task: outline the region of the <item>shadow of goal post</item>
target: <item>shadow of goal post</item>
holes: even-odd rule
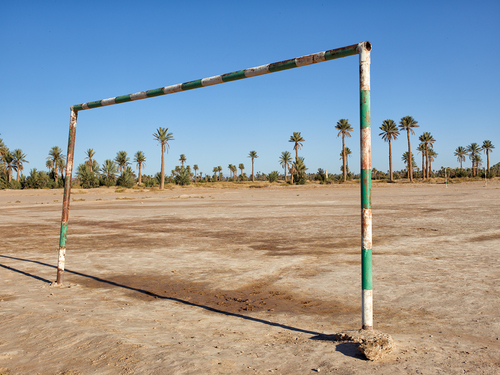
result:
[[[330,50],[242,70],[164,87],[71,106],[66,172],[62,211],[56,285],[63,285],[66,251],[66,247],[74,154],[77,118],[79,111],[155,97],[257,76],[318,63],[348,56],[359,55],[360,109],[361,177],[361,217],[362,261],[362,328],[366,330],[373,330],[373,299],[372,276],[372,220],[371,197],[371,133],[370,110],[370,54],[372,47],[370,41]]]

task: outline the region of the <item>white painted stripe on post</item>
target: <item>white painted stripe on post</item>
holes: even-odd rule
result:
[[[104,106],[116,104],[115,101],[115,97],[111,98],[101,100],[101,105]]]
[[[362,293],[362,302],[363,310],[362,314],[363,314],[362,318],[363,322],[362,322],[364,330],[365,329],[367,328],[372,329],[373,327],[373,292],[372,290],[368,290],[364,289]]]
[[[142,91],[142,92],[135,93],[130,95],[131,101],[144,99],[148,97],[146,91]]]
[[[314,54],[300,57],[299,57],[295,59],[295,62],[298,68],[299,67],[304,66],[321,62],[325,61],[325,52],[322,52]]]
[[[372,249],[372,209],[363,209],[362,212],[362,219],[364,224],[362,226],[362,248],[365,249]]]
[[[169,94],[178,92],[182,91],[182,84],[174,84],[176,85],[167,86],[163,88],[163,92],[166,94]]]
[[[201,82],[202,86],[205,86],[203,87],[214,85],[223,83],[222,76],[220,75],[216,75],[218,76],[214,76],[202,79]]]
[[[269,64],[265,64],[267,65],[263,65],[247,69],[244,71],[246,77],[252,77],[269,73]]]

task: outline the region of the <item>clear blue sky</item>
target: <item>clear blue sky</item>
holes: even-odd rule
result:
[[[491,156],[492,165],[500,160],[499,104],[498,99],[500,50],[497,39],[500,35],[500,1],[363,1],[351,2],[329,1],[92,1],[5,1],[0,1],[0,137],[10,149],[22,148],[30,163],[25,166],[25,175],[31,167],[46,171],[45,162],[50,147],[58,145],[66,154],[70,105],[161,87],[283,60],[369,40],[373,44],[371,69],[372,167],[388,171],[388,146],[378,135],[382,120],[412,115],[420,125],[412,139],[413,152],[417,158],[418,136],[425,131],[432,132],[438,157],[432,168],[459,166],[453,154],[456,147],[490,139],[496,147]],[[257,150],[256,172],[283,171],[277,162],[282,151],[293,151],[289,139],[293,131],[300,131],[305,140],[301,154],[311,173],[320,168],[339,174],[341,143],[334,128],[338,119],[347,118],[355,129],[347,144],[354,153],[349,163],[352,170],[359,172],[359,113],[358,56],[352,57],[181,93],[79,112],[76,141],[75,164],[83,163],[87,148],[93,148],[98,162],[114,158],[118,151],[125,150],[132,159],[136,151],[143,150],[147,158],[145,174],[154,174],[160,170],[160,147],[151,136],[158,127],[167,127],[174,135],[166,161],[167,174],[178,164],[179,154],[185,154],[189,165],[198,164],[201,172],[210,173],[219,164],[228,175],[227,165],[244,163],[248,173],[252,162],[247,156],[251,150]],[[406,134],[393,143],[394,169],[403,169],[401,155],[407,148]]]

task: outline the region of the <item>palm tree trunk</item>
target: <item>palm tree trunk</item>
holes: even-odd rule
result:
[[[138,181],[138,185],[141,185],[141,165],[139,162],[139,172]]]
[[[408,175],[411,183],[412,181],[413,183],[413,174],[412,163],[411,150],[410,135],[409,130],[410,132],[409,128],[407,131],[408,145]]]
[[[431,176],[430,159],[429,154],[427,148],[426,151],[426,157],[427,161],[426,159],[427,165],[427,178],[430,178]]]
[[[393,174],[392,157],[392,148],[390,138],[389,141],[389,157],[390,175],[390,181],[393,182]]]
[[[17,174],[16,181],[19,182],[19,169],[20,169],[18,164],[17,169]]]
[[[160,185],[160,190],[163,190],[164,188],[164,146],[162,143],[162,150],[161,163],[161,167],[160,180],[161,178]]]
[[[285,183],[287,180],[287,164],[285,161]]]
[[[342,154],[343,162],[343,182],[346,182],[346,169],[345,152],[345,136],[346,135],[342,134],[342,147],[343,156]]]
[[[254,182],[254,158],[252,158],[252,182]]]
[[[425,180],[426,167],[425,162],[425,154],[423,150],[422,153],[422,180]]]
[[[489,150],[486,150],[487,160],[487,167],[488,173],[490,172],[490,168],[489,157]]]

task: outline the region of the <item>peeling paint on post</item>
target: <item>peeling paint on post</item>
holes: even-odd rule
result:
[[[373,298],[372,275],[372,218],[371,195],[371,135],[370,100],[370,57],[371,45],[369,41],[358,44],[360,75],[360,117],[361,139],[361,200],[362,252],[361,256],[362,264],[362,329],[369,330],[373,330]]]
[[[62,213],[58,259],[57,274],[56,285],[63,285],[63,276],[65,267],[66,247],[67,233],[69,214],[69,210],[71,190],[72,174],[74,154],[77,119],[77,112],[72,108],[70,118],[70,124],[68,144],[67,159],[65,182]]]

